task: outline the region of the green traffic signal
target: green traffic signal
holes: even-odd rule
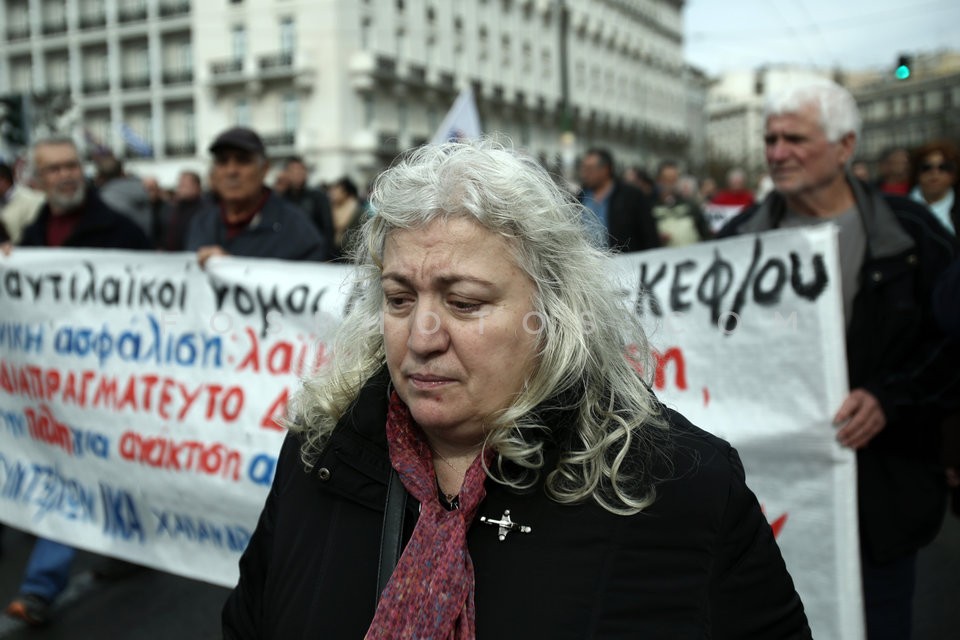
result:
[[[895,77],[899,80],[904,80],[909,78],[911,74],[910,68],[905,65],[901,65],[897,67],[895,73]]]

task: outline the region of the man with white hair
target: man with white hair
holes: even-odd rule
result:
[[[838,84],[823,81],[791,88],[767,102],[764,139],[767,163],[775,189],[766,199],[733,219],[721,232],[720,237],[819,224],[835,224],[839,229],[841,280],[847,335],[848,376],[851,390],[834,417],[838,442],[857,451],[861,555],[868,638],[910,638],[916,552],[936,536],[945,510],[946,490],[943,469],[938,467],[938,426],[947,400],[957,392],[956,352],[932,319],[930,301],[935,282],[957,252],[956,245],[927,210],[903,198],[885,196],[848,175],[847,168],[855,152],[861,121],[853,96]]]

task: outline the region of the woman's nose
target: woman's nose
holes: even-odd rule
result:
[[[446,330],[442,316],[430,306],[418,303],[410,318],[410,327],[408,341],[408,349],[420,355],[427,355],[431,353],[445,351],[449,343],[449,335]]]

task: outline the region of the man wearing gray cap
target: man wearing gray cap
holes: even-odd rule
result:
[[[269,167],[264,145],[257,132],[243,127],[233,127],[221,133],[208,148],[213,155],[211,184],[218,201],[194,216],[186,236],[186,249],[195,252],[202,267],[211,256],[228,255],[296,260],[326,260],[327,243],[301,210],[273,194],[263,183]]]

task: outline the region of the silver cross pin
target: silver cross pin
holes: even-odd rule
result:
[[[480,522],[486,524],[499,527],[498,532],[499,541],[504,541],[508,533],[512,531],[518,531],[521,533],[531,533],[532,527],[525,525],[521,525],[513,522],[510,516],[510,510],[506,509],[500,521],[481,516]]]

